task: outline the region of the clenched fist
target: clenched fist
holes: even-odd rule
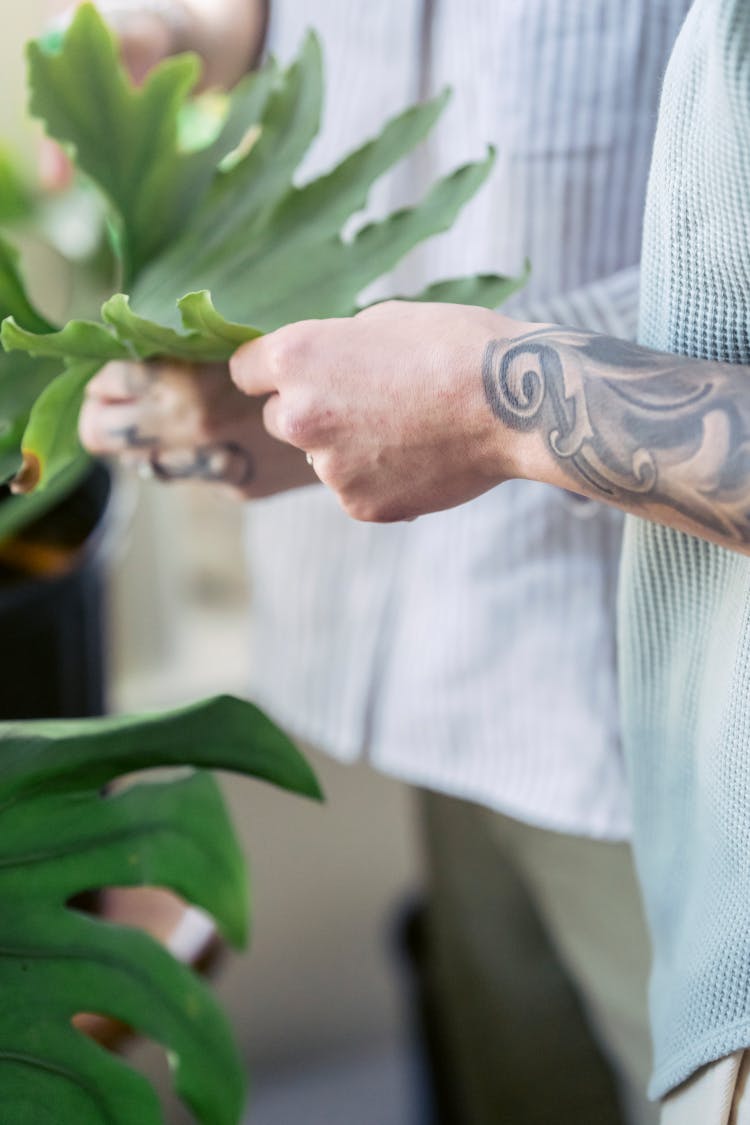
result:
[[[506,337],[529,327],[484,309],[455,305],[388,301],[350,318],[300,322],[243,346],[229,364],[237,388],[250,395],[269,395],[262,414],[269,434],[308,453],[319,478],[336,492],[345,510],[355,518],[379,522],[401,520],[466,502],[512,475],[521,475],[514,455],[524,438],[501,427],[487,402],[482,376],[483,354],[492,337]]]

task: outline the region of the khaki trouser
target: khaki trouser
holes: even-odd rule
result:
[[[660,1111],[644,1098],[651,1063],[646,1002],[649,948],[629,847],[540,830],[469,803],[426,793],[420,795],[430,890],[425,967],[444,1073],[452,1090],[455,1121],[467,1125],[656,1125]]]
[[[739,1050],[731,1055],[703,1068],[664,1100],[660,1125],[750,1125],[750,1051]]]

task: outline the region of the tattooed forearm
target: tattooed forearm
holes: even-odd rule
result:
[[[581,492],[604,499],[630,510],[739,548],[750,547],[750,369],[664,354],[621,341],[574,330],[546,327],[514,340],[492,340],[486,348],[483,367],[484,388],[491,410],[505,425],[520,431],[538,430],[558,470]]]

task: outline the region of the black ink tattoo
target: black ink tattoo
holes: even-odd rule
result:
[[[150,464],[156,478],[165,482],[183,481],[192,480],[228,484],[236,488],[246,487],[255,477],[255,465],[251,454],[238,444],[229,442],[200,447],[193,449],[184,461],[180,456],[172,455],[172,463],[165,459],[165,454],[153,453],[150,459]]]
[[[750,384],[747,373],[730,364],[698,361],[651,351],[633,344],[580,331],[542,328],[516,340],[493,340],[487,345],[483,365],[484,389],[491,410],[504,424],[519,431],[541,430],[550,453],[561,468],[587,492],[646,515],[672,510],[718,539],[736,545],[750,545]]]
[[[154,436],[142,435],[137,425],[131,425],[126,427],[113,429],[108,432],[108,436],[114,439],[120,440],[131,449],[143,449],[155,447],[158,443],[158,437]]]

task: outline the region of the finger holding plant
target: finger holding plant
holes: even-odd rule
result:
[[[488,310],[454,304],[392,301],[376,305],[354,317],[297,323],[243,346],[229,364],[234,382],[246,395],[265,395],[264,422],[270,434],[307,453],[319,478],[334,492],[349,515],[361,520],[380,522],[400,521],[467,502],[511,477],[521,475],[527,445],[538,441],[499,427],[488,406],[481,376],[484,352],[490,339],[521,333],[533,327]]]
[[[215,485],[236,499],[257,499],[318,481],[301,452],[269,436],[263,424],[263,400],[243,395],[231,384],[225,364],[197,366],[165,362],[145,364],[111,363],[89,382],[79,422],[80,441],[91,453],[119,458],[123,464],[165,482],[186,481]]]

